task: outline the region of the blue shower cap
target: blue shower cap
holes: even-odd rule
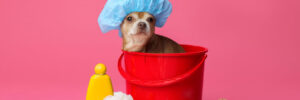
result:
[[[98,19],[98,22],[101,29],[103,33],[105,33],[115,29],[119,30],[119,34],[121,37],[120,25],[125,17],[129,14],[133,12],[147,12],[153,15],[156,19],[156,25],[154,26],[161,27],[165,24],[165,23],[168,17],[171,13],[172,11],[172,7],[171,3],[167,0],[107,0],[107,2],[104,7]]]

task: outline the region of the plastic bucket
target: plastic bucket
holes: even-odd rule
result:
[[[119,59],[118,68],[121,74],[126,80],[126,89],[127,93],[133,96],[134,100],[201,100],[202,98],[203,77],[204,67],[204,62],[207,56],[205,53],[207,52],[207,49],[203,47],[188,45],[180,45],[185,49],[186,53],[179,53],[157,54],[149,53],[129,52],[123,51],[123,53]],[[122,60],[124,56],[125,70],[123,69],[122,64]]]

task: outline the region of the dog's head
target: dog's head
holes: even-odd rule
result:
[[[131,13],[125,17],[121,25],[121,30],[123,37],[123,41],[126,43],[123,43],[123,49],[129,51],[139,51],[139,49],[143,47],[138,47],[140,46],[144,46],[150,38],[154,33],[155,29],[155,24],[156,20],[154,16],[146,12],[133,12]],[[129,45],[130,42],[133,45]]]

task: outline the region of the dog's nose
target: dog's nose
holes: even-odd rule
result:
[[[145,29],[146,27],[146,23],[144,22],[140,22],[139,21],[138,26],[140,29]]]

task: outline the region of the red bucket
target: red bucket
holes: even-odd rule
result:
[[[136,100],[201,100],[202,98],[203,75],[204,69],[204,62],[207,56],[205,53],[207,52],[207,49],[203,47],[187,45],[181,45],[187,53],[180,53],[158,54],[149,53],[129,52],[123,51],[123,53],[120,57],[119,60],[118,68],[121,74],[126,80],[127,93],[131,95]],[[125,72],[122,66],[122,59],[124,55],[125,61]]]

